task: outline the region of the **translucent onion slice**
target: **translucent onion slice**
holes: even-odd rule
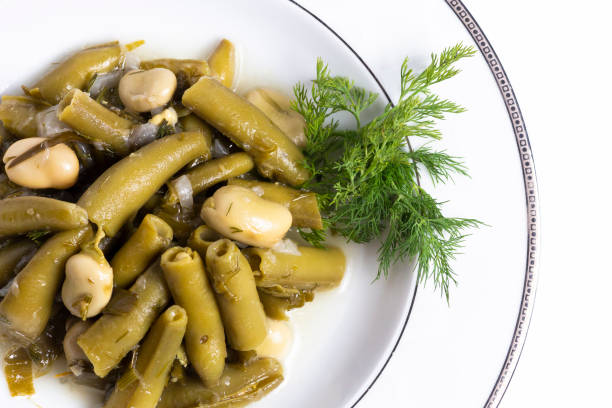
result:
[[[57,104],[47,109],[36,114],[37,132],[37,136],[46,138],[50,137],[73,130],[70,126],[60,121],[57,116]]]
[[[191,183],[189,179],[186,175],[183,175],[172,181],[173,186],[175,190],[180,204],[183,210],[189,213],[193,210],[193,191]]]

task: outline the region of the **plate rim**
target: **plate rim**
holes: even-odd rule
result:
[[[488,66],[503,99],[514,134],[522,170],[527,226],[527,249],[522,296],[510,345],[498,376],[484,405],[485,408],[494,408],[498,407],[508,387],[520,359],[528,331],[534,306],[538,278],[539,234],[539,209],[538,186],[533,155],[524,119],[514,91],[507,74],[498,56],[487,37],[462,0],[444,0],[457,17],[471,37]],[[368,72],[379,87],[389,103],[393,103],[388,93],[373,71],[364,60],[347,41],[319,17],[295,0],[287,0],[312,17],[346,46]],[[397,348],[409,321],[418,291],[418,285],[416,285],[408,311],[394,346],[379,371],[368,386],[351,406],[356,407],[382,374]]]
[[[540,232],[539,227],[539,208],[538,187],[534,159],[525,122],[513,88],[506,72],[498,56],[486,35],[462,0],[444,0],[458,18],[472,38],[486,62],[497,85],[504,103],[514,134],[522,170],[527,226],[527,249],[524,274],[523,290],[514,330],[509,348],[497,379],[485,403],[484,408],[494,408],[498,407],[508,387],[520,359],[529,328],[535,302],[538,277],[538,265]]]

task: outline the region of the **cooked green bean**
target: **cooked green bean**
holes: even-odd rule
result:
[[[84,89],[88,83],[95,74],[105,73],[110,71],[117,67],[121,59],[121,48],[118,42],[111,42],[87,48],[77,52],[58,65],[35,84],[34,89],[38,88],[42,98],[52,104],[57,104],[71,89]]]
[[[28,352],[31,357],[34,364],[34,369],[35,377],[39,377],[49,372],[57,359],[62,355],[63,349],[63,339],[66,331],[67,319],[69,315],[57,302],[52,307],[52,313],[49,321],[43,332],[33,343],[28,346]]]
[[[50,105],[44,102],[28,96],[12,96],[4,95],[0,104],[0,119],[7,130],[8,130],[14,135],[21,138],[37,137],[37,125],[36,114],[50,107]]]
[[[189,363],[186,352],[183,345],[181,345],[174,361],[171,368],[170,373],[170,377],[169,382],[175,382],[184,379],[187,375],[186,368],[188,367]]]
[[[146,269],[154,258],[158,256],[161,252],[168,248],[173,238],[173,232],[171,227],[167,223],[157,216],[151,214],[147,214],[136,231],[116,254],[111,261],[114,277],[114,286],[122,288],[127,287]]]
[[[244,152],[240,152],[209,161],[199,165],[189,170],[185,174],[191,185],[193,195],[199,194],[214,185],[247,172],[253,168],[254,164],[252,158]],[[182,219],[182,214],[179,205],[178,195],[174,183],[170,182],[168,185],[168,190],[163,199],[162,203],[155,213],[170,224],[174,230],[177,237],[182,240],[187,238],[192,231],[194,226],[191,219]]]
[[[17,267],[26,256],[33,253],[36,248],[36,244],[30,239],[20,239],[9,243],[0,249],[0,288],[5,286],[13,277],[17,271],[16,270]]]
[[[187,80],[190,85],[194,84],[202,76],[210,75],[211,71],[207,61],[191,59],[173,59],[165,58],[163,59],[158,59],[141,62],[140,67],[141,69],[148,70],[154,68],[165,68],[170,70],[178,76],[180,73],[184,74]]]
[[[203,154],[206,149],[205,139],[200,132],[185,132],[164,137],[148,144],[123,159],[106,170],[85,192],[78,201],[78,205],[86,209],[92,222],[103,228],[107,235],[114,236],[131,215],[144,205],[157,190],[175,173],[192,160]]]
[[[154,321],[169,302],[170,294],[163,278],[159,263],[157,261],[139,277],[129,290],[136,296],[136,301],[131,309],[122,314],[105,314],[99,319],[84,333],[78,339],[77,343],[81,347],[92,364],[95,372],[99,377],[105,377],[138,342],[143,338]]]
[[[58,107],[58,118],[63,122],[69,125],[81,135],[95,143],[99,143],[105,148],[111,150],[120,155],[126,155],[129,151],[130,147],[129,140],[130,131],[134,125],[131,121],[120,116],[113,112],[94,100],[86,93],[78,89],[73,89],[63,98]]]
[[[264,182],[253,180],[232,179],[228,181],[229,185],[233,184],[252,189],[264,199],[276,202],[287,207],[292,215],[292,225],[296,227],[316,229],[322,229],[323,226],[316,195],[316,193],[297,190],[277,183]]]
[[[236,55],[235,48],[232,42],[226,39],[221,40],[216,48],[211,55],[208,60],[209,65],[212,71],[223,85],[229,88],[231,88],[233,84],[236,67]]]
[[[183,104],[204,120],[220,131],[253,157],[260,173],[265,177],[275,179],[293,186],[299,186],[309,179],[309,171],[303,166],[304,157],[295,144],[257,108],[213,78],[203,77],[185,92],[182,99]]]
[[[224,325],[230,346],[237,350],[252,350],[262,343],[267,334],[264,310],[258,296],[252,271],[247,260],[232,241],[223,239],[215,242],[209,246],[206,255],[206,268],[213,284]]]
[[[206,385],[214,385],[219,379],[223,371],[227,354],[226,350],[224,329],[216,302],[214,293],[208,281],[203,263],[198,253],[188,248],[175,247],[167,250],[162,256],[161,265],[167,282],[175,302],[186,310],[188,318],[187,330],[185,337],[185,344],[187,355],[192,366]]]
[[[247,364],[237,363],[228,364],[222,376],[223,380],[214,386],[206,387],[199,379],[191,377],[184,380],[169,384],[165,389],[157,408],[191,408],[195,407],[204,408],[208,407],[223,408],[241,407],[249,403],[260,399],[278,386],[283,380],[283,372],[281,364],[273,358],[259,358]]]
[[[131,368],[120,378],[104,408],[155,408],[168,381],[170,370],[178,352],[188,323],[188,318],[184,309],[175,305],[167,309],[155,322],[147,335],[138,351],[135,367]]]
[[[191,184],[194,195],[201,193],[214,185],[243,174],[251,170],[254,165],[253,161],[249,155],[243,152],[239,152],[203,163],[197,166],[185,173]],[[173,203],[178,201],[177,195],[171,183],[169,185],[169,192],[165,200],[166,203]]]
[[[187,114],[189,115],[180,118],[179,123],[183,131],[188,132],[201,132],[205,139],[208,148],[205,154],[202,155],[200,159],[204,161],[209,161],[212,157],[212,148],[213,129],[206,123],[193,114]]]
[[[35,391],[33,383],[32,360],[26,348],[21,347],[7,353],[4,359],[4,370],[9,391],[12,396],[28,396],[34,394]]]
[[[201,258],[205,260],[207,248],[214,242],[222,238],[218,233],[206,225],[201,225],[192,232],[187,243],[189,247],[197,251]]]
[[[300,255],[277,252],[270,249],[256,248],[248,248],[243,251],[253,270],[258,287],[268,287],[278,285],[298,289],[311,290],[317,288],[327,288],[337,286],[341,281],[345,271],[346,263],[345,257],[342,251],[336,248],[329,248],[325,249],[299,246]]]
[[[82,208],[72,203],[45,197],[33,196],[24,196],[0,200],[0,237],[19,234],[37,230],[59,231],[72,229],[86,226],[88,222],[87,212]]]
[[[201,218],[196,217],[192,214],[187,214],[181,211],[180,207],[178,203],[174,206],[166,206],[160,207],[155,210],[155,215],[164,220],[173,229],[174,235],[174,240],[180,243],[184,243],[188,238],[193,229],[202,224]]]
[[[314,300],[314,295],[312,291],[295,289],[282,287],[277,285],[273,287],[258,287],[258,293],[261,301],[264,307],[264,310],[267,316],[276,320],[288,320],[286,313],[289,310],[302,307],[307,302]]]
[[[48,322],[52,312],[52,306],[64,277],[64,267],[68,258],[78,251],[81,244],[92,237],[92,230],[89,225],[83,228],[66,231],[55,234],[44,243],[29,262],[18,274],[12,283],[6,296],[0,303],[0,320],[7,325],[9,330],[31,341],[37,338],[43,331]]]

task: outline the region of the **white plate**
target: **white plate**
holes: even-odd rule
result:
[[[370,90],[385,94],[375,78],[352,50],[319,21],[290,2],[237,0],[221,2],[182,1],[171,4],[157,0],[124,2],[113,0],[100,3],[95,11],[78,1],[51,2],[35,6],[14,2],[4,6],[4,16],[28,16],[6,20],[0,30],[8,40],[3,45],[4,58],[0,71],[0,94],[16,93],[21,84],[29,84],[54,61],[83,46],[116,39],[126,42],[144,38],[148,43],[138,52],[145,57],[163,56],[185,58],[205,57],[220,37],[229,37],[240,47],[242,63],[240,90],[256,85],[269,85],[288,91],[295,82],[312,80],[316,56],[323,57],[334,73],[348,76]],[[471,284],[469,270],[485,271],[495,266],[500,279],[491,279],[491,297],[501,296],[504,300],[503,310],[514,309],[512,316],[505,313],[494,326],[507,340],[503,347],[485,351],[498,360],[484,367],[477,383],[490,390],[496,386],[505,389],[507,380],[496,382],[512,337],[524,278],[524,266],[527,253],[525,194],[521,170],[531,167],[518,160],[513,130],[486,65],[481,61],[464,64],[466,77],[443,88],[444,94],[469,106],[470,113],[449,119],[443,125],[446,134],[457,134],[457,139],[447,143],[452,152],[466,157],[474,178],[437,191],[440,198],[453,198],[449,213],[479,217],[494,227],[479,232],[469,241],[468,254],[458,259],[457,266],[461,284]],[[396,269],[390,279],[371,283],[376,271],[376,245],[349,247],[349,270],[340,290],[318,295],[313,303],[292,313],[291,319],[295,327],[296,342],[285,364],[286,382],[255,406],[276,407],[349,407],[355,404],[378,376],[394,349],[405,325],[414,296],[414,277],[408,264]],[[42,408],[96,406],[99,396],[81,388],[62,384],[50,374],[36,381],[37,394],[31,398],[9,398],[5,384],[0,385],[0,402],[15,407],[30,407],[36,404]],[[451,19],[456,26],[435,41],[447,45],[467,36],[447,8],[442,18]],[[414,366],[406,367],[405,374],[413,387],[428,387],[419,383],[417,373],[427,372],[427,362],[418,360]],[[417,64],[424,65],[431,41],[414,42],[410,50]],[[426,21],[416,18],[410,32],[430,34]],[[485,139],[484,122],[495,138]],[[430,13],[428,6],[420,4],[414,10]],[[426,319],[429,311],[420,309],[418,319]],[[378,109],[386,102],[381,94]],[[513,359],[507,367],[511,372],[515,364]],[[503,265],[496,264],[498,259],[508,259]],[[510,283],[511,287],[503,288],[499,283]],[[513,352],[521,349],[517,342]]]

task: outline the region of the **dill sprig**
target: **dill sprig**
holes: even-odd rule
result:
[[[26,233],[26,237],[34,242],[39,245],[43,242],[50,233],[51,235],[51,231],[45,230],[37,230],[35,231],[30,231]]]
[[[380,237],[382,243],[378,253],[379,268],[376,278],[387,276],[392,266],[413,256],[418,259],[417,280],[421,284],[431,280],[448,300],[450,285],[456,282],[451,264],[465,237],[464,229],[481,225],[476,219],[444,217],[441,208],[443,203],[436,200],[419,185],[419,170],[427,173],[434,184],[452,181],[454,175],[467,175],[467,170],[459,158],[451,156],[445,150],[434,150],[430,142],[441,139],[441,132],[436,127],[436,121],[444,119],[448,114],[464,112],[464,108],[431,92],[430,86],[455,76],[459,71],[454,65],[458,60],[474,55],[474,48],[459,44],[432,55],[429,66],[418,74],[409,68],[406,58],[401,67],[400,98],[396,105],[388,104],[382,114],[366,124],[362,124],[361,114],[375,102],[377,95],[357,86],[347,78],[331,75],[327,66],[319,58],[316,68],[317,76],[309,90],[301,83],[294,87],[295,100],[293,108],[305,117],[306,123],[305,131],[308,142],[305,149],[306,165],[314,175],[306,186],[319,194],[319,201],[327,226],[353,242],[364,243]],[[355,119],[356,129],[340,129],[335,114],[346,111]],[[320,245],[325,236],[323,231],[302,231],[302,236],[312,244]],[[412,136],[430,140],[415,150],[411,147],[409,140]]]
[[[172,134],[176,133],[175,127],[170,125],[165,118],[164,118],[159,126],[156,136],[156,139],[158,139],[166,136]]]

